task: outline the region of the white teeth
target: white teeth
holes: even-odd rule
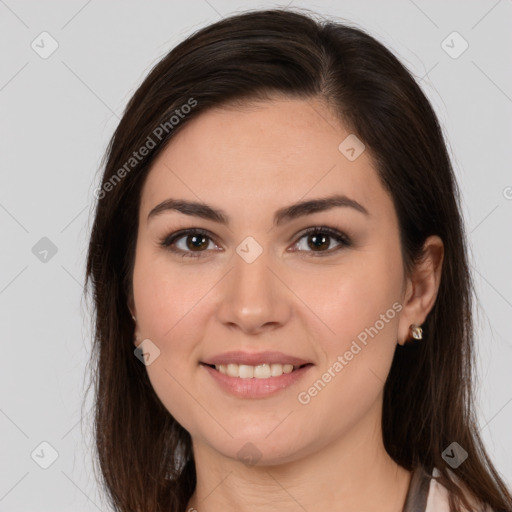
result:
[[[266,363],[255,366],[245,365],[240,365],[231,363],[226,365],[215,365],[215,368],[221,373],[233,377],[237,377],[246,379],[251,378],[264,379],[272,377],[278,377],[285,373],[290,373],[295,369],[300,367],[289,364],[282,365],[277,363],[267,364]]]
[[[239,365],[239,377],[242,378],[253,378],[254,376],[254,368],[253,366],[245,365]]]
[[[271,371],[271,376],[274,377],[282,375],[283,371],[283,366],[280,364],[272,364],[270,365]]]
[[[228,364],[227,366],[221,365],[220,364],[220,368],[224,367],[226,369],[224,372],[220,372],[224,373],[232,377],[238,377],[239,375],[238,365],[234,364]]]
[[[254,378],[262,379],[271,377],[271,370],[270,365],[266,364],[262,364],[255,367],[254,368]]]

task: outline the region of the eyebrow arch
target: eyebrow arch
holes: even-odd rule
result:
[[[366,208],[356,201],[344,195],[332,195],[332,196],[299,202],[280,209],[275,212],[274,219],[274,225],[277,226],[285,222],[307,215],[331,209],[337,207],[349,207],[367,216],[371,216]],[[223,210],[214,208],[204,203],[185,200],[180,200],[171,198],[160,203],[151,210],[148,215],[147,222],[152,218],[166,211],[177,211],[187,215],[199,217],[216,222],[223,225],[229,225],[230,221],[229,217]]]

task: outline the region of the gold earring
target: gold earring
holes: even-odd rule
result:
[[[415,347],[419,345],[419,341],[423,339],[423,329],[417,324],[412,324],[409,326],[409,330],[411,334],[412,338],[407,338],[404,342],[403,347],[409,348],[410,347]]]
[[[421,340],[423,337],[422,333],[423,333],[422,327],[416,324],[411,324],[410,328],[412,336],[415,340]]]
[[[409,328],[412,338],[407,338],[403,343],[402,347],[408,348],[412,347],[413,349],[419,345],[419,340],[423,340],[423,331],[421,327],[417,324],[411,324]]]

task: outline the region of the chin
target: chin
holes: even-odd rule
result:
[[[249,467],[253,467],[276,466],[293,462],[302,456],[307,450],[303,439],[297,440],[292,439],[286,434],[269,439],[268,434],[271,429],[262,433],[243,436],[237,435],[235,439],[230,439],[229,443],[224,443],[220,446],[218,442],[213,441],[210,445],[213,449],[227,457],[240,462]]]

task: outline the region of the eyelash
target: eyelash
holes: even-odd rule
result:
[[[324,251],[297,251],[300,252],[308,252],[312,253],[313,257],[328,255],[338,252],[340,249],[350,247],[352,243],[349,237],[337,229],[326,226],[317,226],[308,228],[302,233],[294,244],[294,247],[303,238],[309,235],[316,234],[326,234],[342,245],[335,249],[331,249]],[[159,245],[163,247],[170,252],[181,255],[183,257],[190,257],[195,258],[202,257],[201,253],[207,252],[207,250],[194,252],[174,248],[173,245],[179,239],[192,235],[203,236],[212,241],[213,240],[208,231],[197,228],[192,228],[178,231],[166,236],[160,240]]]

